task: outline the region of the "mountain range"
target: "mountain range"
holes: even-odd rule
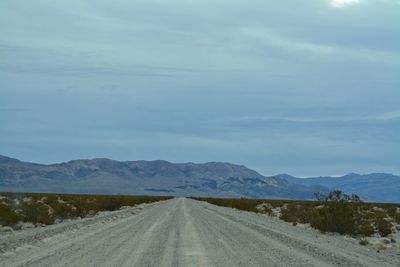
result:
[[[75,160],[67,162],[48,165],[26,162],[0,155],[0,192],[38,192],[104,194],[166,195],[181,196],[232,197],[295,199],[313,199],[315,191],[325,193],[333,189],[340,189],[347,193],[355,193],[366,200],[388,202],[400,202],[400,177],[389,174],[373,174],[367,175],[349,174],[345,176],[336,178],[330,177],[298,178],[285,174],[273,176],[264,176],[253,170],[241,165],[221,162],[212,162],[200,164],[192,163],[171,163],[163,160],[147,161],[118,161],[104,158]]]
[[[281,174],[276,176],[294,184],[309,186],[322,186],[330,189],[331,190],[339,189],[346,193],[350,194],[354,193],[360,196],[363,200],[370,201],[389,202],[400,203],[400,176],[384,173],[374,173],[362,175],[355,173],[350,173],[346,175],[338,177],[320,177],[300,178],[291,176],[287,174]]]
[[[107,159],[75,160],[64,163],[46,165],[24,162],[0,155],[0,191],[40,192],[107,194],[171,195],[178,196],[203,196],[226,197],[276,198],[312,199],[314,192],[328,190],[320,186],[312,186],[296,185],[278,177],[266,177],[244,166],[219,162],[211,162],[202,164],[188,163],[172,163],[160,160],[152,161],[118,161]]]

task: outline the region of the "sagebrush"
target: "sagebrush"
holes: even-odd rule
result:
[[[0,193],[0,226],[9,226],[16,228],[23,222],[28,222],[37,225],[49,225],[62,220],[88,216],[93,215],[101,211],[110,211],[117,210],[124,206],[133,206],[138,204],[147,203],[169,199],[172,197],[154,196],[122,196],[92,195],[52,194],[30,193]]]
[[[387,236],[395,231],[395,224],[399,223],[400,215],[400,204],[371,203],[363,203],[357,195],[348,196],[339,191],[335,191],[326,197],[320,198],[316,201],[276,200],[247,199],[243,198],[239,199],[194,198],[195,199],[208,202],[215,205],[229,207],[252,212],[258,212],[272,214],[272,208],[279,208],[279,219],[295,224],[308,224],[312,227],[322,232],[334,232],[354,236],[367,237],[376,234],[384,237]],[[264,208],[267,204],[268,208]]]

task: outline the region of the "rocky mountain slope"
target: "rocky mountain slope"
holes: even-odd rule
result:
[[[308,186],[321,186],[326,187],[332,190],[335,189],[339,189],[349,194],[354,193],[366,200],[370,201],[387,202],[391,202],[400,203],[400,176],[393,175],[393,174],[377,173],[362,175],[354,173],[351,173],[340,177],[324,177],[302,178],[297,178],[286,174],[276,175],[279,177],[291,183]]]
[[[24,162],[11,158],[0,156],[0,191],[43,192],[75,193],[118,194],[164,195],[191,196],[238,197],[312,199],[315,191],[326,191],[326,188],[319,186],[312,186],[296,185],[278,177],[265,177],[258,173],[243,166],[228,163],[212,162],[202,164],[188,163],[172,163],[160,160],[154,161],[127,161],[123,162],[107,159],[76,160],[63,163],[46,165]]]

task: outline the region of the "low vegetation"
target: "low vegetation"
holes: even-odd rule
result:
[[[339,191],[333,191],[328,195],[316,194],[317,201],[272,200],[238,199],[195,198],[216,205],[235,208],[241,210],[262,213],[266,213],[270,215],[274,215],[287,222],[294,224],[308,224],[312,227],[322,232],[332,232],[349,235],[357,237],[363,237],[378,236],[385,237],[396,231],[395,225],[399,224],[400,208],[400,204],[366,203],[362,202],[358,196],[354,195],[349,196]]]
[[[369,244],[369,241],[367,239],[363,238],[359,241],[359,243],[360,245],[365,246]]]
[[[66,219],[81,218],[96,214],[101,211],[110,211],[117,210],[124,206],[133,206],[138,204],[147,203],[169,199],[171,197],[153,196],[117,196],[95,195],[80,195],[58,194],[24,193],[0,193],[0,226],[10,227],[14,229],[19,229],[23,225],[27,223],[33,227],[40,225],[49,225]]]

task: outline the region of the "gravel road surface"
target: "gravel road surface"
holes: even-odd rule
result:
[[[11,233],[0,233],[0,266],[179,266],[400,266],[400,252],[378,252],[371,247],[360,246],[356,241],[342,236],[320,234],[312,229],[305,229],[272,219],[266,216],[216,206],[206,203],[184,198],[177,198],[171,200],[143,205],[114,212],[108,212],[89,218],[71,221],[45,227],[18,231]]]

